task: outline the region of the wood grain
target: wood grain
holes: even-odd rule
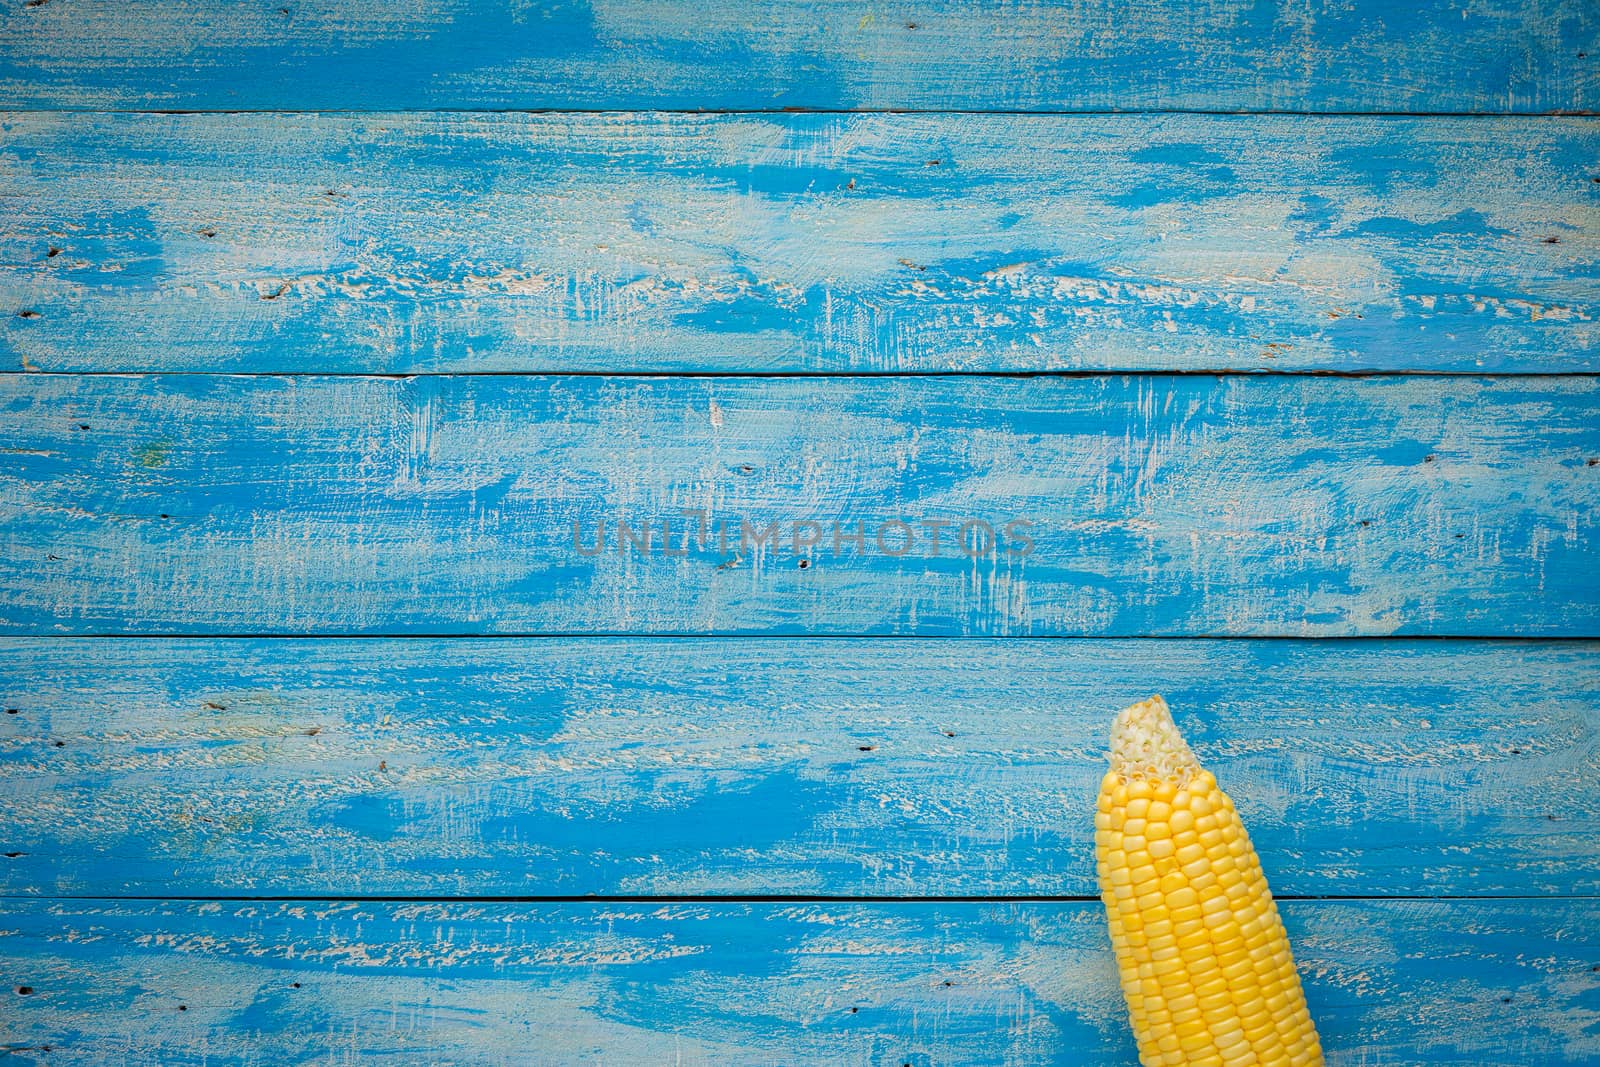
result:
[[[976,904],[538,904],[90,901],[0,902],[0,952],[11,980],[32,990],[23,997],[5,991],[8,1063],[141,1065],[318,1063],[353,1058],[383,1062],[477,1064],[1030,1064],[1123,1065],[1133,1060],[1099,902]],[[1400,1063],[1552,1066],[1594,1064],[1600,1052],[1594,1024],[1600,993],[1600,909],[1593,900],[1289,902],[1282,911],[1332,1067]]]
[[[1600,798],[1582,784],[1600,780],[1600,646],[1559,642],[1019,641],[571,638],[532,640],[11,640],[0,643],[0,765],[0,789],[11,811],[0,834],[0,893],[11,895],[603,895],[804,894],[832,896],[1092,895],[1091,815],[1112,712],[1149,692],[1164,692],[1201,756],[1236,799],[1279,895],[1600,893]]]
[[[901,0],[886,5],[824,0],[776,0],[754,9],[728,0],[597,0],[529,5],[512,0],[452,0],[431,4],[328,0],[315,4],[242,4],[205,0],[39,0],[8,5],[0,19],[0,107],[30,108],[258,110],[435,108],[738,109],[782,107],[995,110],[1166,109],[1232,111],[1541,112],[1600,108],[1600,16],[1586,0],[1427,0],[1401,5],[1372,0],[1303,3],[1220,0],[1199,7],[1174,0],[1136,5],[990,0],[959,4]]]
[[[1126,1064],[1133,1056],[1093,881],[1087,818],[1112,709],[1159,690],[1240,805],[1279,896],[1331,1064],[1600,1065],[1600,642],[1600,608],[1600,118],[1600,75],[1600,10],[1589,0],[1144,4],[659,0],[221,3],[211,0],[17,0],[0,18],[0,666],[0,1059],[12,1064],[1005,1064]],[[982,552],[962,553],[955,530],[970,519],[1004,532]],[[713,527],[691,545],[695,514],[734,523],[732,550]],[[618,551],[621,519],[650,547]],[[605,522],[610,550],[581,550]]]
[[[1086,378],[388,378],[8,375],[0,379],[10,455],[0,474],[0,630],[11,633],[804,633],[964,635],[1531,635],[1581,637],[1600,635],[1600,573],[1595,525],[1600,489],[1600,384],[1593,378],[1090,377]]]
[[[1563,372],[1600,370],[1600,120],[958,115],[12,115],[0,119],[0,177],[8,191],[0,228],[0,363],[11,369],[150,371],[748,371],[1327,370]]]

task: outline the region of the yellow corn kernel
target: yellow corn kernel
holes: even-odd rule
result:
[[[1141,1065],[1321,1067],[1323,1059],[1283,928],[1250,840],[1229,797],[1199,765],[1173,723],[1164,701],[1158,696],[1121,711],[1112,729],[1111,769],[1103,779],[1096,817],[1097,870]]]

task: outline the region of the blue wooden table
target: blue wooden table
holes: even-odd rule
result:
[[[1586,0],[1179,4],[727,2],[27,0],[0,12],[0,1047],[15,1064],[1130,1064],[1135,1059],[1093,876],[1091,815],[1112,711],[1158,691],[1239,806],[1277,893],[1330,1064],[1600,1065],[1600,118],[1600,10]]]

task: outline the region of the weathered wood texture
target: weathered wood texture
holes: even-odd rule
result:
[[[365,1062],[484,1064],[1016,1064],[1125,1065],[1133,1060],[1099,902],[976,904],[583,904],[71,902],[0,902],[0,941],[9,980],[32,990],[25,997],[5,990],[7,1063],[152,1065]],[[1600,1062],[1596,1004],[1600,1002],[1600,907],[1594,900],[1289,902],[1282,908],[1331,1067],[1383,1064],[1579,1065]]]
[[[9,375],[0,379],[9,457],[0,474],[0,629],[12,633],[452,633],[669,632],[987,635],[1531,635],[1585,637],[1599,635],[1600,384],[1594,378],[1381,378],[1225,377],[748,379],[744,378],[306,377]],[[649,524],[651,554],[623,545],[620,521],[640,543]],[[709,514],[703,545],[683,508]],[[593,552],[603,520],[607,547]]]
[[[1172,635],[1600,635],[1600,377],[1503,377],[1600,369],[1600,120],[1547,115],[1600,108],[1600,9],[1586,0],[1086,5],[594,0],[559,4],[18,0],[0,16],[0,339],[0,587],[0,1060],[35,1064],[612,1063],[1114,1064],[1132,1057],[1100,911],[1093,893],[1087,817],[1112,708],[1159,689],[1238,801],[1281,897],[1283,908],[1332,1063],[1600,1064],[1600,645],[1592,642],[1173,640]],[[982,377],[983,371],[1490,371],[1502,377]],[[1168,640],[949,641],[825,635],[1156,635]],[[986,552],[963,554],[954,531],[969,519],[1003,532]],[[943,114],[665,114],[655,108],[774,112],[785,107]],[[617,551],[618,519],[651,526],[652,553]],[[838,377],[617,377],[622,372],[823,374]],[[734,528],[692,545],[693,510]],[[493,109],[628,109],[631,113],[493,114]],[[669,900],[493,902],[596,894]],[[740,547],[775,522],[775,544]]]
[[[454,0],[426,5],[337,0],[315,4],[243,4],[204,0],[36,0],[8,5],[0,21],[0,106],[33,108],[360,109],[449,107],[739,109],[779,107],[1004,110],[1171,108],[1208,110],[1536,112],[1600,108],[1600,14],[1588,0],[1429,0],[1399,5],[1378,0],[1112,4],[994,0],[952,5],[924,0],[866,5],[835,0],[781,0],[756,6],[724,0],[599,0],[531,5],[513,0]]]
[[[105,640],[18,639],[0,645],[0,783],[9,811],[0,835],[0,892],[9,895],[580,895],[584,894],[1081,895],[1094,893],[1091,818],[1111,711],[1150,691],[1166,693],[1200,754],[1236,798],[1279,895],[1600,893],[1600,751],[1600,645],[1567,643],[797,640],[791,639]]]
[[[1600,361],[1600,120],[1034,116],[338,115],[13,115],[0,120],[0,178],[8,191],[0,225],[0,359],[9,369],[256,371],[1024,371],[1049,369],[1595,371]]]

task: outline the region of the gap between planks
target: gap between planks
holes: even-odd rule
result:
[[[47,115],[258,116],[329,115],[372,116],[402,114],[450,115],[594,115],[603,116],[636,115],[667,116],[881,115],[982,117],[987,116],[1095,117],[1116,116],[1177,116],[1346,118],[1463,119],[1597,118],[1600,111],[1581,109],[1483,111],[1354,109],[1307,110],[1301,109],[1112,108],[1011,109],[1001,108],[840,108],[789,106],[770,108],[668,108],[634,107],[608,108],[558,107],[523,108],[511,107],[307,108],[104,108],[61,106],[0,108],[0,115]]]
[[[983,370],[897,371],[668,371],[547,370],[423,371],[396,373],[337,371],[66,370],[0,370],[0,379],[75,378],[148,378],[355,379],[400,381],[454,378],[543,378],[558,379],[607,378],[617,380],[702,379],[815,379],[819,380],[886,379],[992,379],[1211,378],[1293,379],[1304,378],[1366,379],[1600,379],[1600,371],[1379,370],[1263,369],[1082,369],[1010,371]]]
[[[1294,634],[1180,633],[1107,634],[1103,633],[994,634],[771,632],[680,631],[488,631],[367,633],[363,632],[235,632],[197,633],[185,631],[153,632],[18,633],[0,635],[0,643],[39,641],[141,640],[146,641],[416,641],[433,640],[514,641],[547,640],[796,642],[865,641],[1014,642],[1108,642],[1131,641],[1166,642],[1255,642],[1344,643],[1457,642],[1484,645],[1500,644],[1558,646],[1600,642],[1600,634],[1564,634],[1558,637],[1525,634],[1483,635],[1440,633],[1391,635],[1379,634],[1354,634],[1307,636]]]
[[[221,894],[31,894],[0,894],[0,902],[48,903],[54,901],[94,902],[253,903],[485,904],[654,904],[745,903],[803,904],[812,903],[889,904],[925,904],[1096,903],[1102,898],[1093,894],[923,895],[768,894],[592,894],[588,895],[288,894],[239,895]],[[1407,902],[1554,901],[1579,902],[1600,900],[1600,895],[1585,893],[1512,894],[1272,894],[1277,902]]]

